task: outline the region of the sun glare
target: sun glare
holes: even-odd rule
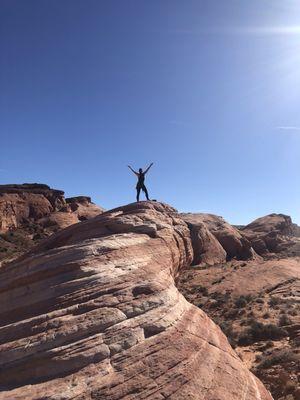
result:
[[[245,33],[264,34],[271,34],[285,35],[283,34],[290,35],[300,35],[300,25],[295,25],[297,26],[284,26],[264,27],[259,27],[247,28],[245,29]]]

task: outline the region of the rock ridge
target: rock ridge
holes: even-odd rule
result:
[[[127,400],[142,399],[161,400],[165,399],[234,400],[271,400],[272,398],[259,380],[251,374],[232,349],[223,333],[204,312],[187,302],[177,289],[174,282],[180,271],[190,265],[203,244],[202,232],[207,236],[207,230],[198,230],[192,239],[189,226],[172,207],[156,202],[139,202],[111,210],[79,224],[72,225],[53,235],[17,261],[0,268],[0,339],[1,363],[0,378],[1,386],[0,399],[88,399]]]

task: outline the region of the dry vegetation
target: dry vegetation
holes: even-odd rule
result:
[[[282,295],[272,295],[272,292],[265,291],[255,294],[249,294],[235,295],[234,291],[224,289],[224,283],[229,276],[228,271],[247,267],[246,263],[236,262],[232,262],[219,266],[210,268],[209,280],[204,268],[192,268],[184,272],[178,282],[178,287],[189,301],[202,309],[218,324],[240,356],[248,366],[264,383],[276,400],[300,400],[300,298],[298,293],[282,293]],[[217,289],[222,286],[222,291]]]

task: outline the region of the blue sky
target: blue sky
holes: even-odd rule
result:
[[[42,182],[65,191],[68,196],[83,194],[90,195],[96,203],[108,208],[135,201],[135,178],[126,167],[129,163],[135,168],[144,167],[153,160],[154,165],[147,178],[147,184],[151,197],[169,203],[182,211],[210,212],[223,216],[232,223],[247,223],[257,217],[273,212],[287,213],[299,224],[300,187],[299,182],[300,154],[300,2],[295,0],[185,0],[0,0],[0,131],[2,147],[0,162],[0,183]]]

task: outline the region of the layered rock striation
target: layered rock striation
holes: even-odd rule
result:
[[[29,222],[38,222],[42,219],[48,218],[52,214],[56,212],[63,212],[67,214],[74,214],[77,218],[77,222],[82,219],[86,219],[90,216],[93,217],[104,210],[94,205],[89,197],[82,196],[65,199],[64,192],[60,190],[52,189],[47,185],[43,184],[12,184],[10,185],[0,185],[0,231],[4,232],[8,230],[22,227],[28,225]],[[74,218],[70,217],[70,222],[74,223]]]
[[[259,380],[252,375],[229,345],[225,336],[203,311],[187,302],[177,289],[173,281],[193,260],[203,241],[200,230],[191,233],[189,227],[171,207],[156,202],[140,202],[106,212],[90,220],[69,227],[55,234],[17,262],[5,265],[0,271],[0,338],[1,388],[0,399],[99,399],[103,400],[134,399],[258,400],[270,400],[271,397]]]
[[[22,185],[0,185],[0,260],[10,259],[23,253],[35,244],[46,237],[57,231],[75,223],[92,218],[103,212],[103,209],[92,203],[89,197],[82,196],[71,198],[65,198],[63,191],[52,189],[48,186],[43,184],[24,184]]]

